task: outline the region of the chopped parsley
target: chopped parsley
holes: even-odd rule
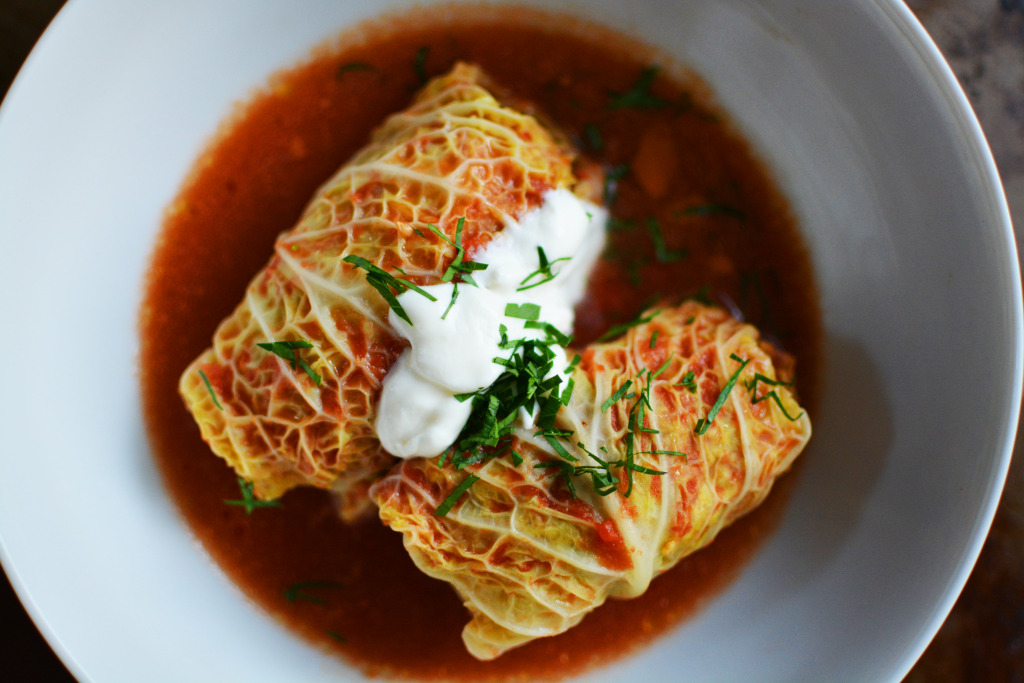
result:
[[[290,370],[302,369],[305,373],[318,387],[321,383],[322,379],[320,375],[313,370],[306,360],[300,358],[296,352],[300,349],[313,348],[313,343],[301,339],[290,341],[281,341],[257,343],[258,347],[274,354],[289,362]]]
[[[227,499],[223,501],[226,505],[233,506],[244,507],[247,515],[251,515],[254,510],[260,508],[266,508],[283,507],[283,504],[277,500],[260,500],[255,497],[253,491],[253,483],[247,481],[243,478],[239,476],[237,482],[242,495],[242,499]]]

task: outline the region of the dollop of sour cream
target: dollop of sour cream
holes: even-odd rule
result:
[[[458,297],[449,310],[454,284],[446,283],[424,287],[436,300],[411,290],[398,295],[399,302],[412,322],[412,326],[391,311],[388,322],[411,346],[401,355],[384,380],[374,428],[385,450],[402,458],[438,456],[455,441],[470,415],[472,401],[458,401],[455,396],[488,387],[500,376],[504,368],[492,359],[511,355],[499,348],[503,324],[510,339],[540,339],[544,331],[525,328],[525,320],[505,315],[508,304],[540,306],[539,319],[569,334],[574,324],[574,308],[583,296],[589,274],[603,247],[608,216],[606,209],[580,199],[565,188],[547,191],[539,208],[508,224],[472,260],[487,264],[487,269],[472,273],[476,285],[458,284]],[[540,267],[538,247],[542,248],[554,277],[541,284],[522,290],[549,277],[536,275]],[[555,371],[563,371],[569,362],[562,358]],[[521,416],[527,423],[532,416]]]

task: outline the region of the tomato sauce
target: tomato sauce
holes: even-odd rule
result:
[[[469,615],[450,586],[419,573],[406,553],[399,535],[375,520],[350,526],[339,521],[328,492],[299,489],[284,495],[281,507],[246,511],[223,501],[242,498],[235,475],[206,447],[175,389],[182,370],[209,344],[216,326],[239,302],[249,281],[268,260],[276,236],[293,225],[316,188],[368,140],[370,131],[388,115],[405,107],[424,78],[446,72],[457,59],[478,63],[510,93],[531,102],[609,172],[608,193],[614,218],[608,247],[577,314],[577,339],[584,344],[659,298],[675,299],[703,291],[733,303],[798,360],[798,388],[812,415],[821,332],[811,267],[792,216],[765,168],[710,99],[707,88],[650,50],[619,35],[565,18],[518,10],[513,13],[468,9],[378,21],[317,50],[307,62],[277,75],[229,118],[205,150],[168,211],[151,260],[140,319],[142,392],[152,448],[170,495],[209,554],[260,607],[312,642],[336,652],[371,675],[479,681],[557,679],[630,654],[695,611],[731,580],[778,520],[794,476],[784,477],[763,506],[723,532],[711,546],[693,555],[659,578],[637,600],[611,600],[566,634],[537,641],[484,664],[467,655],[459,634]]]

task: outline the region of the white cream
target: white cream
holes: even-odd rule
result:
[[[524,328],[524,320],[504,316],[507,304],[539,304],[541,320],[568,334],[573,328],[575,306],[584,294],[588,276],[603,247],[608,212],[601,207],[579,199],[566,189],[546,192],[541,207],[525,215],[521,221],[509,223],[473,260],[489,267],[472,275],[478,286],[459,284],[459,296],[445,318],[441,318],[451,301],[452,283],[423,287],[437,299],[433,301],[410,290],[397,297],[413,324],[409,324],[391,312],[388,322],[411,343],[385,377],[374,427],[385,449],[397,457],[438,456],[457,438],[470,414],[471,401],[459,402],[453,396],[487,387],[499,377],[503,368],[492,359],[510,354],[499,349],[501,324],[507,327],[509,338],[542,338],[543,331]],[[519,292],[524,280],[539,269],[538,246],[542,247],[556,277],[545,283]],[[524,415],[520,418],[528,424],[534,416]],[[538,282],[543,278],[534,276],[526,285]],[[565,359],[555,370],[565,370]]]

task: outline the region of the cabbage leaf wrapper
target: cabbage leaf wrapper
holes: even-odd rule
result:
[[[653,578],[714,539],[720,530],[758,505],[808,441],[812,427],[789,386],[793,365],[791,358],[763,340],[753,326],[739,322],[723,310],[692,302],[650,311],[619,339],[586,347],[572,377],[576,386],[568,404],[560,410],[555,427],[573,433],[562,441],[575,462],[559,456],[546,440],[526,429],[519,429],[511,446],[524,460],[518,467],[507,454],[458,470],[438,458],[405,460],[370,490],[384,521],[404,536],[404,544],[421,571],[452,584],[472,614],[462,636],[469,652],[484,661],[533,639],[565,632],[610,597],[629,598],[643,593]],[[440,504],[470,473],[478,478],[444,517],[434,514]],[[601,496],[591,479],[590,471],[611,472],[619,481]]]
[[[464,218],[460,239],[468,260],[509,222],[540,206],[545,191],[564,187],[592,195],[599,181],[577,183],[573,171],[576,154],[563,136],[541,125],[535,117],[499,103],[479,67],[458,63],[451,72],[427,83],[407,109],[388,118],[374,133],[369,143],[320,188],[294,228],[278,236],[270,263],[254,278],[237,308],[217,329],[211,346],[181,376],[179,390],[211,449],[252,485],[257,498],[274,499],[295,485],[337,488],[344,518],[353,519],[369,509],[368,485],[390,468],[395,459],[381,448],[373,427],[382,380],[406,345],[388,323],[389,303],[367,280],[367,271],[343,260],[350,256],[360,257],[391,274],[420,286],[437,284],[456,256],[457,223]],[[257,345],[276,342],[311,344],[278,354]],[[449,240],[442,240],[429,226],[433,226]]]

